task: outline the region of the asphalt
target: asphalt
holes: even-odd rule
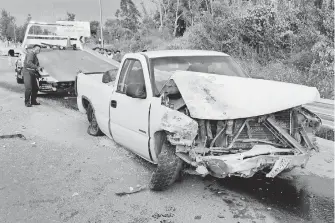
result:
[[[0,111],[1,135],[18,131],[27,135],[27,140],[17,139],[0,140],[0,167],[1,171],[0,196],[6,199],[0,199],[0,222],[166,222],[326,222],[334,222],[334,144],[330,141],[318,139],[321,149],[320,153],[314,155],[305,170],[298,169],[274,179],[269,179],[259,176],[247,179],[237,178],[218,179],[211,177],[201,178],[201,177],[185,175],[182,180],[165,192],[155,193],[148,190],[124,197],[115,196],[115,192],[138,184],[145,185],[155,167],[134,155],[105,137],[97,138],[86,135],[87,122],[85,116],[77,111],[75,98],[64,95],[39,95],[42,106],[28,111],[23,106],[23,98],[24,86],[15,82],[13,68],[8,68],[6,59],[0,58]]]

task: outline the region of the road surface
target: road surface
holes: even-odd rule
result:
[[[87,121],[86,116],[77,112],[74,99],[65,100],[61,97],[45,96],[38,98],[42,105],[29,108],[24,107],[23,97],[24,87],[16,83],[13,68],[8,68],[6,59],[0,58],[0,135],[22,133],[27,140],[18,138],[0,139],[0,222],[122,222],[128,223],[154,222],[167,223],[202,222],[206,223],[269,222],[334,222],[334,190],[334,158],[333,142],[320,139],[321,152],[312,157],[306,169],[293,171],[277,179],[266,179],[259,177],[244,179],[239,178],[221,179],[185,175],[181,181],[176,183],[166,191],[157,193],[147,190],[134,194],[118,197],[115,192],[128,191],[138,185],[146,185],[155,166],[134,155],[105,137],[92,137],[87,134]]]

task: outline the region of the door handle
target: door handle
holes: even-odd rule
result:
[[[117,106],[117,101],[113,100],[111,102],[111,107],[116,108]]]

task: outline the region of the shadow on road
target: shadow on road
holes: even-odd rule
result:
[[[75,110],[78,110],[77,105],[76,97],[73,96],[75,95],[70,95],[62,93],[50,93],[46,94],[40,94],[39,93],[38,98],[47,99],[53,101],[55,101],[59,103],[65,107],[68,108]],[[0,80],[0,88],[3,88],[13,92],[22,94],[22,98],[24,95],[24,91],[25,89],[23,84],[15,84],[15,85],[5,82],[1,82]]]
[[[270,208],[274,208],[289,212],[291,214],[309,221],[316,222],[334,222],[334,197],[333,193],[334,189],[334,182],[332,179],[328,179],[317,176],[301,176],[290,179],[282,179],[278,177],[273,179],[267,178],[261,175],[258,175],[251,178],[244,178],[234,177],[223,179],[218,179],[211,177],[206,177],[206,181],[217,182],[205,187],[218,196],[222,196],[222,190],[227,192],[231,191],[257,200]],[[233,201],[224,201],[228,203]]]
[[[74,110],[78,110],[77,104],[77,100],[75,96],[74,95],[70,95],[62,93],[50,93],[46,94],[39,94],[38,97],[41,98],[52,100],[58,102],[64,106],[65,107]]]
[[[18,85],[20,84],[13,85],[6,82],[1,82],[0,80],[0,88],[3,88],[16,93],[23,93],[24,91],[24,85]]]

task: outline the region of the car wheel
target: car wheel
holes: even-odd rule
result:
[[[93,108],[90,103],[89,105],[88,103],[87,113],[87,117],[89,122],[89,126],[87,130],[88,134],[92,135],[93,136],[102,136],[103,134],[98,125],[94,112]]]
[[[175,182],[179,176],[181,171],[183,162],[175,153],[175,146],[172,145],[166,141],[163,144],[161,152],[158,156],[158,164],[157,168],[153,174],[150,181],[149,188],[152,190],[156,191],[160,191],[165,190],[169,186]]]
[[[23,84],[24,82],[24,80],[20,78],[17,77],[16,79],[18,84]]]

